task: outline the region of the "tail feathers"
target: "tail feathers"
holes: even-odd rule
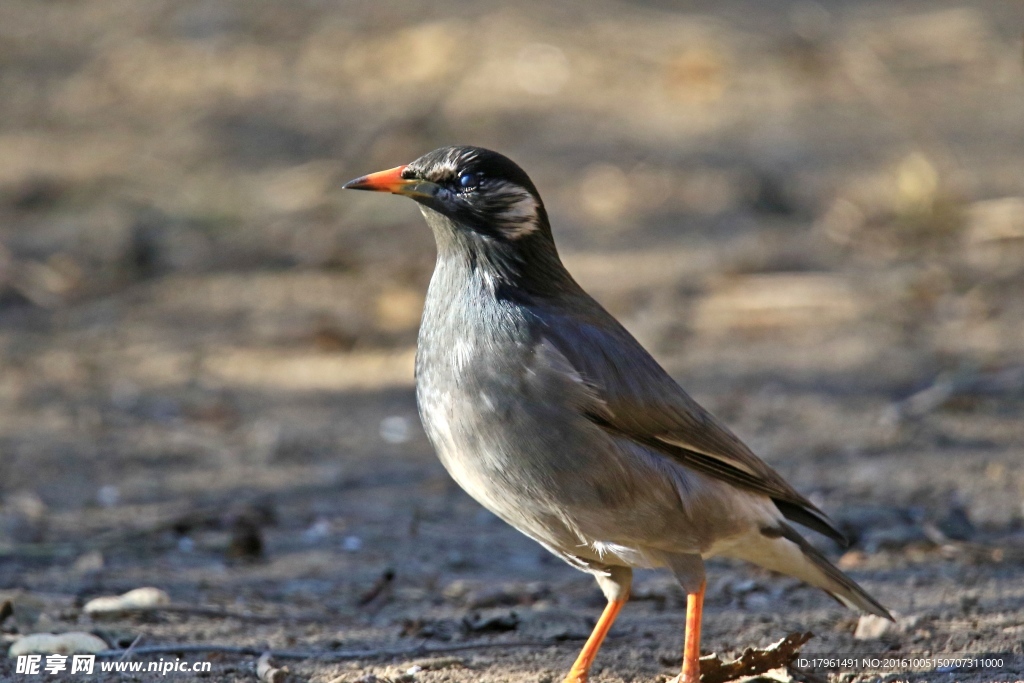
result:
[[[803,555],[828,581],[824,584],[815,582],[811,583],[821,588],[846,607],[882,617],[895,621],[887,609],[850,578],[831,563],[828,559],[788,525],[783,525],[783,538],[797,545]]]
[[[812,546],[792,527],[780,521],[772,527],[763,529],[756,537],[747,536],[745,541],[723,550],[722,554],[754,563],[767,569],[797,578],[809,584],[822,589],[846,607],[892,620],[892,616],[882,605],[831,563],[828,559]]]

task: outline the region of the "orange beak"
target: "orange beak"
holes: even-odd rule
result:
[[[434,197],[440,187],[436,184],[425,180],[414,178],[403,178],[402,175],[407,166],[399,166],[391,169],[359,177],[343,185],[343,189],[352,189],[384,192],[413,197]]]

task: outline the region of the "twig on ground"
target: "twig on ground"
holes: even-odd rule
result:
[[[53,560],[61,558],[73,558],[78,552],[78,547],[69,542],[46,542],[36,543],[27,542],[23,543],[6,543],[0,544],[0,558],[11,558],[26,557]]]
[[[923,524],[923,530],[928,539],[937,545],[944,556],[951,558],[957,558],[976,563],[998,563],[1002,562],[1017,563],[1024,561],[1024,547],[1012,545],[996,545],[951,539],[933,524]]]
[[[1012,367],[997,372],[979,373],[965,373],[954,375],[940,375],[927,387],[906,398],[891,405],[882,418],[884,424],[896,425],[914,418],[919,418],[940,408],[953,398],[965,395],[1001,395],[1021,392],[1024,382],[1024,367]]]
[[[177,604],[169,604],[119,608],[116,612],[117,617],[135,614],[144,614],[167,613],[200,616],[212,618],[235,619],[253,622],[266,623],[291,622],[320,623],[332,621],[326,616],[309,614],[295,615],[265,615],[233,611],[218,607]],[[94,617],[104,618],[104,613],[96,613]]]
[[[125,650],[121,657],[118,658],[121,660],[127,660],[131,656],[139,642],[142,640],[143,634],[139,633],[135,638]]]
[[[361,607],[365,606],[374,600],[388,589],[391,585],[395,577],[394,569],[386,568],[370,588],[358,598],[357,605]]]
[[[551,641],[517,641],[508,642],[469,643],[428,647],[421,645],[412,647],[338,651],[316,651],[270,650],[258,647],[203,644],[160,645],[135,648],[132,654],[139,655],[220,653],[259,657],[267,652],[273,658],[298,660],[313,659],[324,661],[340,661],[408,656],[419,656],[472,650],[551,646]],[[96,654],[99,658],[115,658],[123,655],[124,650],[107,650]]]

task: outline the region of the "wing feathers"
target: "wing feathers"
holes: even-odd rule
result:
[[[849,545],[849,539],[841,532],[827,516],[815,507],[796,505],[789,501],[773,498],[773,502],[782,514],[789,520],[802,525],[836,541],[842,547],[846,549]]]

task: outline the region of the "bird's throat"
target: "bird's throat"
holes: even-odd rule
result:
[[[447,288],[453,291],[464,289],[470,282],[459,282],[460,279],[475,280],[497,297],[548,297],[575,291],[579,288],[561,262],[549,230],[540,231],[515,239],[505,239],[483,234],[470,227],[462,225],[433,209],[421,205],[421,210],[434,235],[437,248],[436,276],[448,281]]]

